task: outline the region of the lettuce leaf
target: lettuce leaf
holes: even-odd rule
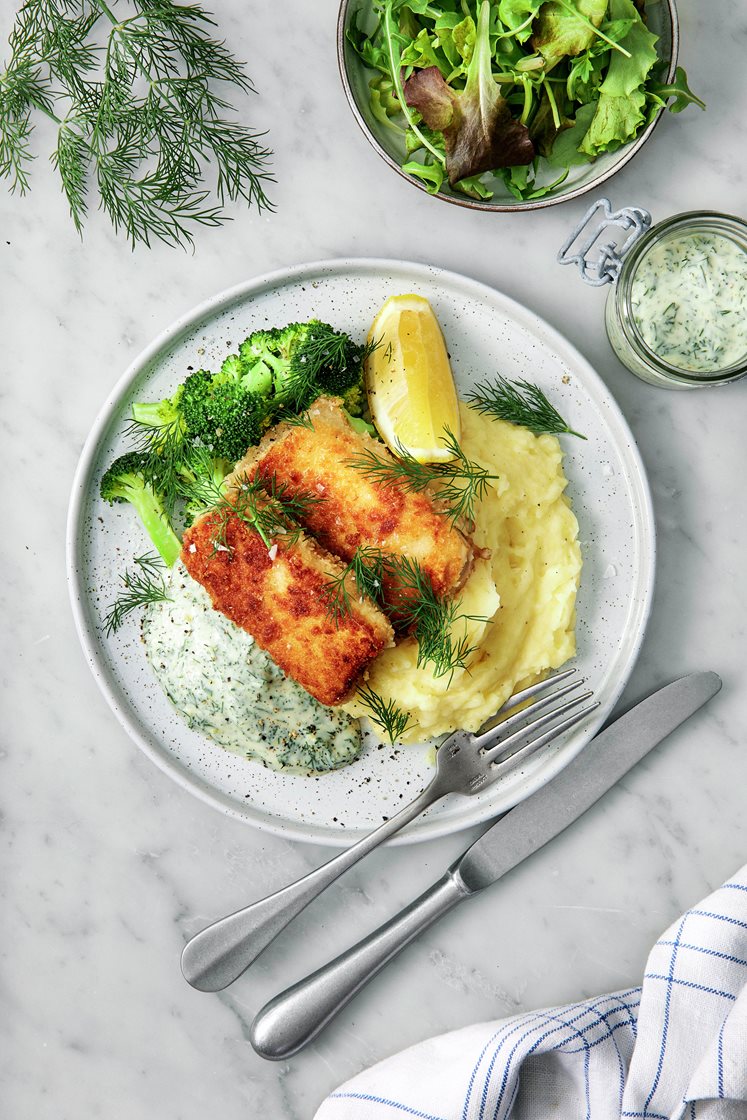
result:
[[[432,66],[416,71],[404,84],[405,101],[409,107],[418,111],[427,127],[444,133],[447,175],[452,186],[461,180],[496,168],[527,164],[534,158],[534,147],[526,127],[513,119],[510,109],[492,75],[492,60],[490,44],[490,0],[482,0],[474,46],[467,71],[465,89],[457,92],[448,86],[439,68]]]
[[[509,31],[513,32],[518,42],[525,42],[532,35],[532,20],[539,10],[541,0],[500,0],[498,7],[498,17],[501,22]]]
[[[580,146],[580,151],[592,157],[606,151],[614,150],[634,137],[646,120],[646,95],[643,86],[658,57],[655,47],[658,37],[649,31],[641,19],[632,0],[610,0],[610,15],[612,19],[634,19],[635,21],[620,45],[629,53],[630,57],[612,50],[607,74],[599,89],[599,97],[591,124]]]
[[[596,37],[594,29],[600,26],[608,9],[608,0],[549,0],[541,6],[535,25],[531,45],[545,60],[545,69],[549,70],[566,57],[575,57],[592,45]]]
[[[596,111],[596,104],[592,102],[578,108],[574,121],[568,128],[562,130],[556,138],[547,159],[550,166],[568,168],[590,162],[591,157],[578,149],[587,132]]]

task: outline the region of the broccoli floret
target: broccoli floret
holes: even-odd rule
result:
[[[181,424],[181,411],[180,404],[183,386],[180,386],[174,396],[158,402],[138,402],[132,405],[133,420],[140,424],[154,428],[167,428]]]
[[[266,378],[259,391],[264,393],[267,375],[272,377],[272,393],[281,408],[302,411],[321,395],[327,393],[343,397],[350,392],[350,411],[362,411],[364,401],[362,367],[363,351],[346,334],[337,331],[328,324],[315,319],[305,323],[292,323],[285,327],[254,332],[240,347],[239,356],[248,373]]]
[[[244,387],[259,396],[266,397],[270,395],[272,389],[273,377],[272,370],[259,361],[251,367],[239,354],[232,354],[226,359],[221,368],[221,374],[231,378],[240,379]]]
[[[181,553],[181,543],[173,529],[164,507],[163,502],[144,472],[148,461],[148,455],[138,452],[130,452],[121,456],[108,468],[101,481],[100,492],[102,499],[109,503],[128,502],[136,509],[149,536],[165,563],[171,568]]]
[[[350,415],[363,415],[366,403],[363,382],[363,350],[346,335],[317,319],[254,332],[241,344],[238,354],[228,355],[217,374],[203,369],[190,374],[172,397],[156,403],[139,403],[133,406],[133,418],[142,428],[152,428],[152,438],[146,436],[147,451],[164,463],[159,485],[169,497],[167,508],[171,509],[175,474],[193,446],[207,447],[215,457],[235,462],[260,440],[265,430],[280,416],[305,411],[320,394],[340,396]]]
[[[367,407],[367,400],[364,387],[361,378],[361,382],[354,385],[342,394],[343,405],[347,412],[353,417],[361,417]]]
[[[213,457],[207,448],[199,447],[192,450],[180,471],[180,492],[186,503],[185,511],[187,523],[191,524],[195,518],[217,504],[223,492],[223,482],[232,469],[232,462],[222,457]]]
[[[212,375],[206,371],[199,371],[190,375],[184,383],[180,404],[188,439],[194,443],[199,443],[211,449],[214,455],[234,462],[242,457],[249,447],[259,442],[265,425],[267,410],[260,396],[245,385],[244,379],[222,372]]]

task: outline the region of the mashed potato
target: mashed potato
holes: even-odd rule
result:
[[[381,653],[371,667],[367,684],[383,697],[392,700],[411,713],[411,726],[401,741],[415,742],[459,728],[475,731],[502,706],[518,685],[564,663],[575,654],[575,601],[581,566],[577,521],[563,492],[567,484],[562,468],[562,452],[557,438],[547,435],[538,437],[522,428],[486,417],[461,404],[462,446],[466,454],[500,478],[490,489],[476,512],[475,545],[490,551],[490,559],[477,559],[472,573],[460,595],[462,613],[486,618],[488,622],[461,621],[454,634],[469,633],[470,643],[478,645],[466,670],[456,670],[452,677],[433,678],[430,666],[417,667],[417,644],[411,638]],[[365,716],[364,706],[352,701],[344,707],[352,714]]]

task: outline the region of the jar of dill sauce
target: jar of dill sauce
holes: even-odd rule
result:
[[[725,384],[747,375],[747,223],[738,218],[713,212],[699,211],[681,214],[652,226],[650,214],[638,208],[626,208],[613,214],[605,198],[593,205],[559,254],[560,263],[577,263],[584,279],[595,286],[611,283],[605,313],[607,336],[618,357],[633,373],[653,385],[681,389]],[[625,235],[622,243],[600,243],[598,239],[614,226]],[[601,209],[602,219],[593,227]]]

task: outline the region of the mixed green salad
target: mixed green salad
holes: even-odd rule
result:
[[[490,200],[497,185],[504,184],[517,199],[537,199],[557,189],[574,166],[593,161],[601,153],[613,151],[635,138],[667,104],[676,113],[691,102],[706,107],[689,89],[684,69],[678,68],[672,85],[662,81],[666,65],[656,53],[657,36],[647,27],[644,4],[624,0],[403,0],[373,0],[355,12],[346,34],[363,63],[376,73],[369,83],[371,113],[385,128],[400,131],[406,155],[401,167],[434,194],[446,184],[472,198]]]

